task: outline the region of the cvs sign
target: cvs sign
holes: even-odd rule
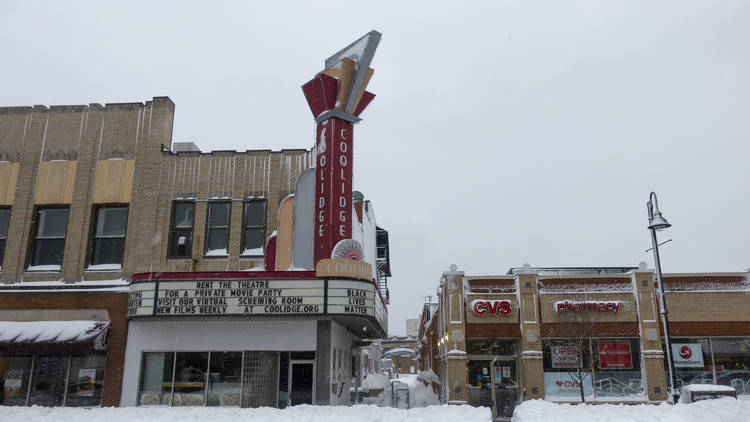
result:
[[[489,300],[479,299],[471,302],[471,310],[477,315],[509,315],[511,312],[511,302],[508,300]]]

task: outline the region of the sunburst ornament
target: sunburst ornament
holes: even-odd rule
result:
[[[359,242],[353,239],[343,239],[336,244],[333,250],[331,258],[337,258],[346,259],[360,261],[364,258],[363,248]]]

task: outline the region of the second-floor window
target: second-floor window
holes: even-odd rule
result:
[[[2,267],[5,248],[9,224],[10,214],[10,208],[0,208],[0,267]]]
[[[265,231],[265,224],[266,204],[265,200],[252,200],[245,203],[244,218],[243,248],[242,255],[264,255]]]
[[[68,214],[69,211],[67,207],[58,207],[56,208],[38,208],[35,223],[34,237],[32,241],[31,257],[30,262],[31,267],[38,267],[30,269],[49,270],[59,270],[62,265],[67,226]]]
[[[169,257],[190,257],[192,253],[192,245],[195,202],[174,202],[172,217],[172,225],[170,234]]]
[[[104,265],[121,266],[123,261],[128,210],[128,206],[101,206],[96,208],[96,221],[93,235],[93,242],[91,256],[91,266]]]
[[[209,202],[208,215],[207,239],[206,244],[206,255],[211,256],[222,256],[228,254],[229,225],[230,217],[230,202]]]

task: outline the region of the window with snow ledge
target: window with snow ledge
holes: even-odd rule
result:
[[[226,256],[228,252],[229,227],[231,202],[225,201],[217,202],[209,202],[207,225],[207,236],[205,256]]]
[[[99,264],[97,265],[89,265],[86,269],[86,271],[115,271],[123,269],[121,264]]]
[[[266,199],[254,199],[245,202],[244,213],[243,247],[242,256],[259,256],[264,254],[265,234],[266,210]]]
[[[37,208],[35,217],[32,244],[29,261],[29,271],[51,271],[60,270],[63,258],[66,237],[68,214],[69,210],[67,206],[62,207],[51,207]]]

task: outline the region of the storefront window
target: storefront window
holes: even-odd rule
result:
[[[750,339],[746,338],[725,338],[723,339],[711,339],[713,350],[717,384],[732,386],[737,390],[737,394],[747,395],[750,394]]]
[[[593,339],[553,340],[543,341],[543,356],[545,387],[545,393],[551,400],[580,400],[582,384],[586,400],[601,398],[641,397],[644,393],[640,361],[640,345],[638,339],[619,339]]]
[[[68,378],[68,382],[67,395],[65,403],[66,406],[99,406],[101,402],[106,356],[102,355],[92,355],[83,357],[71,357],[70,368]]]
[[[586,399],[593,398],[593,386],[591,372],[591,352],[589,339],[576,339],[574,340],[547,340],[542,342],[545,391],[546,397],[551,400],[580,400],[580,389],[582,384]]]
[[[499,339],[467,339],[467,354],[472,355],[502,355],[511,356],[516,354],[516,346],[517,342],[515,340]]]
[[[25,406],[32,360],[32,357],[0,357],[0,377],[3,387],[3,394],[0,400],[0,405],[13,406]]]
[[[139,395],[139,404],[144,405],[167,405],[171,404],[171,397],[174,357],[174,353],[170,352],[149,352],[144,354],[143,358],[141,380],[141,385]]]
[[[490,371],[490,361],[477,361],[473,360],[468,362],[467,367],[469,374],[469,385],[473,387],[488,388],[491,386]]]
[[[640,348],[638,339],[598,339],[593,341],[593,356],[594,364],[593,381],[596,397],[619,397],[642,396],[644,392],[640,362]]]
[[[49,356],[36,356],[34,363],[31,381],[31,389],[28,404],[51,407],[52,406],[62,406],[64,397],[66,372],[69,357]]]
[[[210,369],[208,377],[208,390],[207,405],[212,406],[239,406],[240,402],[241,380],[242,352],[212,352],[210,355]]]
[[[694,384],[714,384],[713,372],[711,366],[711,354],[709,340],[706,338],[672,338],[671,342],[676,382],[675,388],[679,390],[685,385]],[[667,371],[667,386],[671,385],[668,379],[668,366],[665,352],[665,359],[664,366]]]
[[[206,372],[208,368],[208,352],[178,352],[176,357],[173,406],[199,406],[204,404],[204,393],[206,378]]]

